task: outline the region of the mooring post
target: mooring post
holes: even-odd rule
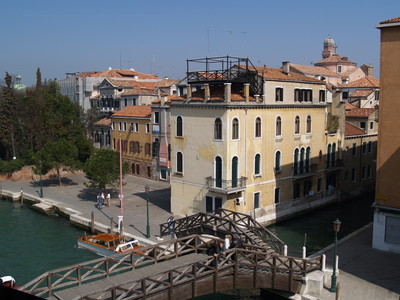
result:
[[[23,189],[21,186],[20,199],[20,205],[23,206]]]
[[[94,234],[94,213],[92,210],[91,215],[91,234]]]
[[[113,217],[111,217],[110,228],[110,234],[113,234],[113,226],[114,220],[113,222]]]

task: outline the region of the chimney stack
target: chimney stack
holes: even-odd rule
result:
[[[231,102],[231,83],[225,83],[224,98],[225,102]]]
[[[289,61],[286,61],[282,62],[282,70],[285,74],[289,75],[290,71],[290,63]]]
[[[244,93],[245,101],[248,102],[249,102],[249,85],[250,87],[249,83],[245,83],[244,86]]]
[[[204,85],[204,101],[206,102],[210,100],[210,88],[208,83],[207,83],[205,84]]]
[[[190,84],[188,84],[187,87],[187,99],[188,101],[192,100],[192,89]]]
[[[373,77],[373,75],[374,67],[371,65],[370,64],[367,68],[367,77]]]

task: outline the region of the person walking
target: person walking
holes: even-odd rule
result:
[[[106,198],[106,203],[107,207],[110,207],[110,201],[111,197],[110,193],[107,193]]]
[[[174,218],[172,214],[168,219],[167,221],[168,225],[169,234],[171,237],[172,240],[174,237]]]

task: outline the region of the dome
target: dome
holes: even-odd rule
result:
[[[333,45],[335,45],[335,43],[333,39],[329,37],[330,38],[326,38],[324,41],[324,46]]]
[[[16,75],[15,80],[14,89],[16,92],[20,92],[25,93],[26,87],[21,81],[22,78],[20,74]]]

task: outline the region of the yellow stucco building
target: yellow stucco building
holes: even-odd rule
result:
[[[338,130],[334,133],[327,133],[328,110],[326,82],[296,73],[291,73],[287,62],[279,69],[263,67],[254,67],[248,59],[227,57],[188,61],[188,66],[199,62],[206,66],[203,71],[188,72],[188,91],[186,95],[169,98],[171,110],[171,207],[174,214],[182,215],[215,210],[219,207],[241,212],[250,213],[263,223],[269,223],[310,208],[325,204],[337,198],[336,190],[339,153],[338,149],[342,142],[343,134]]]

